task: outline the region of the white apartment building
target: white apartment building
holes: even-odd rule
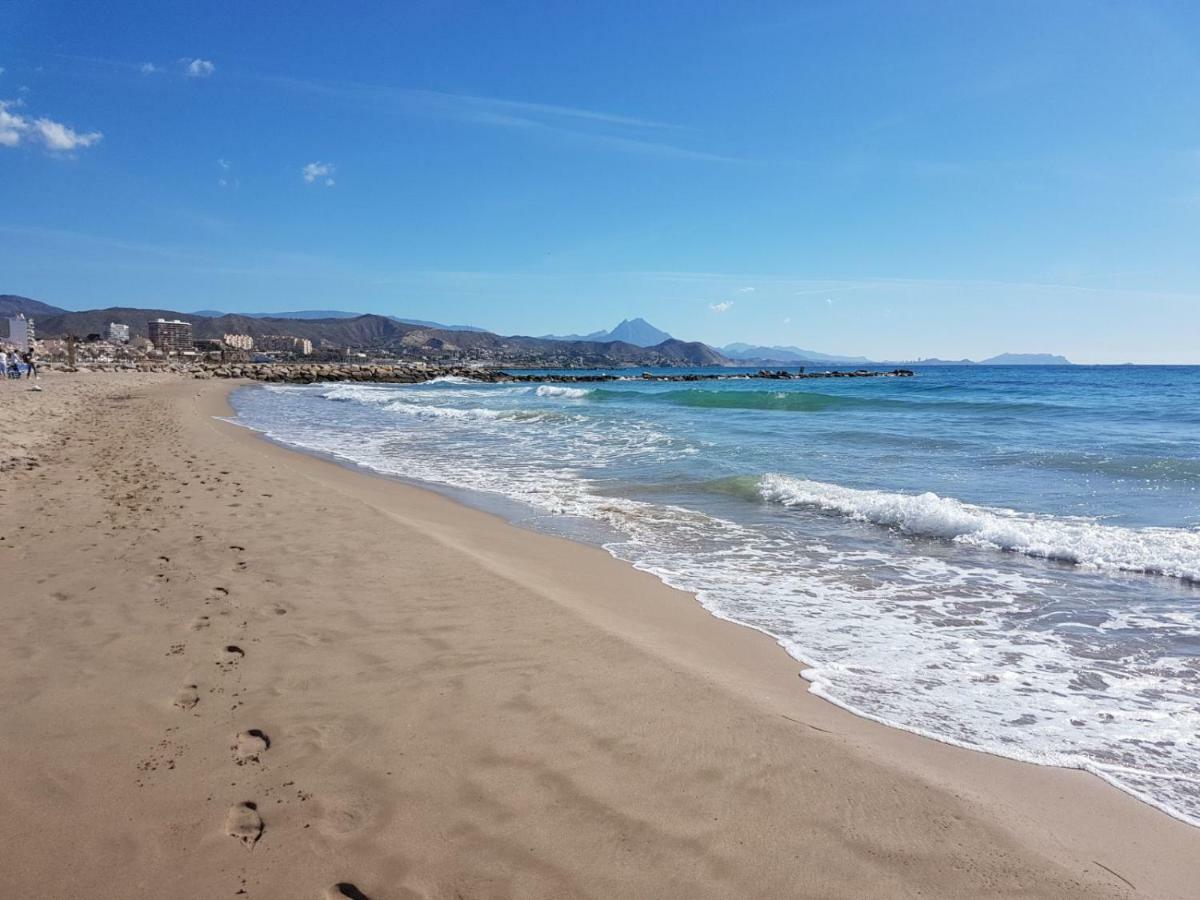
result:
[[[7,343],[13,346],[19,351],[25,351],[33,348],[36,338],[33,319],[27,319],[22,313],[16,316],[7,318],[8,332]]]

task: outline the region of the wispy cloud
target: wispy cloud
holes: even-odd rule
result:
[[[218,178],[217,185],[223,189],[231,189],[236,190],[240,185],[240,180],[232,174],[232,164],[224,158],[217,159],[217,165],[221,173]]]
[[[12,101],[0,100],[0,146],[17,147],[23,143],[40,144],[52,153],[69,153],[77,149],[89,147],[101,140],[103,136],[99,131],[81,133],[64,124],[45,117],[30,119],[14,111],[23,106],[22,101]]]
[[[715,303],[709,304],[709,308],[716,313],[725,313],[734,306],[734,302],[729,300]]]
[[[275,85],[305,92],[349,99],[402,104],[410,110],[440,113],[452,117],[479,121],[484,124],[512,124],[520,121],[519,116],[583,120],[607,124],[654,129],[673,129],[678,127],[661,121],[577,107],[430,90],[351,82],[326,82],[280,77],[268,77],[263,80]]]
[[[160,67],[151,62],[145,62],[140,65],[140,72],[147,75],[156,73],[162,71]]]
[[[755,287],[751,286],[745,286],[737,289],[738,293],[751,293],[755,291]]]
[[[337,169],[333,164],[316,161],[306,164],[301,171],[301,176],[305,182],[311,184],[321,181],[327,187],[332,187],[336,184],[332,176]]]
[[[409,115],[425,115],[482,126],[524,131],[641,154],[716,162],[745,162],[740,159],[680,145],[660,137],[665,133],[685,133],[687,129],[659,120],[579,107],[439,91],[348,82],[325,82],[269,76],[264,81],[287,89],[364,104]]]
[[[184,67],[185,74],[190,78],[205,78],[209,77],[214,73],[216,68],[214,62],[200,58],[184,58],[179,61]]]

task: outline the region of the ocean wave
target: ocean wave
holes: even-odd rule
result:
[[[556,386],[552,385],[541,385],[536,389],[535,394],[542,397],[559,397],[569,399],[583,399],[589,396],[592,392],[591,390],[578,388]]]
[[[465,408],[438,406],[414,403],[403,400],[392,399],[384,408],[389,411],[403,413],[423,418],[469,420],[494,420],[502,418],[506,415],[505,411],[481,408]]]
[[[323,399],[332,401],[382,404],[391,401],[395,395],[395,390],[389,385],[337,384],[333,386],[324,385],[319,394]]]
[[[655,403],[688,408],[812,413],[843,410],[885,410],[927,413],[933,411],[958,412],[984,411],[993,414],[1038,413],[1055,410],[1052,405],[1043,403],[954,401],[942,401],[888,397],[830,394],[811,391],[782,390],[777,387],[769,390],[740,390],[691,388],[652,392],[600,389],[588,393],[597,400]]]
[[[456,385],[479,385],[484,383],[472,378],[450,375],[435,377],[421,384],[428,385],[449,384]]]
[[[1089,519],[1028,515],[1011,510],[982,507],[932,493],[910,494],[857,489],[770,473],[761,479],[759,490],[764,499],[791,507],[808,507],[899,530],[907,534],[944,539],[967,545],[995,549],[1097,569],[1166,576],[1200,583],[1200,532],[1170,528],[1135,529],[1101,524]]]

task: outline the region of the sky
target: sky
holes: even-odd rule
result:
[[[984,357],[1003,352],[1061,352],[1077,362],[1200,362],[1200,5],[1193,2],[889,2],[689,3],[226,2],[0,2],[0,290],[75,309],[115,305],[236,311],[341,309],[478,325],[502,333],[590,332],[639,315],[682,339],[779,345],[888,359]]]

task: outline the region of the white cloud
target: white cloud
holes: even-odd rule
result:
[[[51,151],[60,152],[67,152],[80,148],[86,148],[101,140],[103,136],[101,132],[79,133],[65,125],[46,118],[38,118],[34,124],[44,143]]]
[[[23,142],[40,143],[53,153],[64,153],[91,146],[102,139],[102,132],[80,133],[62,123],[43,117],[32,120],[11,111],[23,105],[21,101],[0,101],[0,146],[15,147]]]
[[[21,105],[20,101],[0,101],[0,146],[14,147],[18,145],[28,129],[28,122],[22,117],[9,111],[10,107],[17,107]]]
[[[721,302],[710,304],[709,307],[712,311],[719,313],[724,313],[734,306],[734,301],[721,301]]]
[[[150,62],[148,62],[141,64],[140,69],[142,74],[152,74],[161,71],[161,68]]]
[[[320,162],[307,163],[303,168],[301,173],[304,181],[311,184],[321,180],[327,188],[334,186],[335,182],[332,176],[336,169],[333,164]]]
[[[203,78],[211,76],[215,71],[215,65],[210,61],[199,58],[185,58],[180,61],[185,65],[185,72],[188,77],[195,78]]]
[[[754,292],[755,288],[752,286],[747,286],[738,289],[738,293],[747,293]]]

